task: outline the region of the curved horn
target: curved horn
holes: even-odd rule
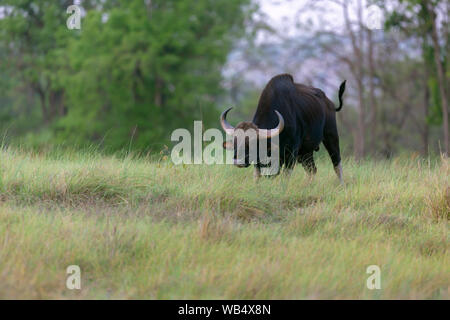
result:
[[[220,118],[220,122],[223,129],[228,135],[233,135],[235,128],[227,122],[226,118],[227,114],[233,107],[230,107],[230,108],[226,110],[221,114]]]
[[[276,113],[278,117],[279,122],[277,127],[273,129],[258,129],[258,136],[261,138],[269,139],[270,138],[277,136],[283,131],[284,127],[284,121],[283,117],[279,112],[275,110]]]

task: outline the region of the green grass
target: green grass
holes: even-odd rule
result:
[[[391,299],[428,298],[449,299],[450,271],[449,245],[450,163],[445,159],[428,160],[399,158],[392,161],[343,161],[345,187],[339,185],[328,159],[318,159],[318,173],[312,180],[297,166],[289,180],[282,176],[253,182],[252,169],[239,169],[229,166],[173,166],[168,160],[156,161],[143,157],[111,157],[92,153],[33,153],[5,148],[0,153],[0,298],[105,299],[111,298],[168,299]],[[66,267],[73,264],[81,266],[82,289],[71,291],[66,288]],[[381,267],[381,290],[368,290],[366,269],[370,264]]]

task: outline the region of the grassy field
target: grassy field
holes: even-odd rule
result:
[[[0,298],[105,299],[111,298],[176,299],[347,299],[450,298],[449,215],[450,207],[449,160],[397,159],[390,161],[344,162],[345,187],[340,186],[328,159],[318,159],[318,175],[310,180],[299,166],[288,180],[283,176],[254,183],[251,169],[237,169],[230,166],[173,166],[168,160],[156,161],[141,157],[107,157],[95,153],[39,154],[4,148],[0,153]],[[81,290],[66,289],[66,267],[79,264],[81,271]],[[381,269],[381,290],[369,290],[366,286],[368,265],[378,265]]]

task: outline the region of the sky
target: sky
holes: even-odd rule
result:
[[[258,0],[261,11],[268,17],[265,21],[278,30],[280,30],[286,35],[291,36],[296,34],[296,32],[302,32],[307,33],[309,28],[313,30],[321,28],[321,30],[328,29],[332,30],[342,28],[344,23],[342,15],[342,9],[337,5],[329,1],[311,0]],[[382,26],[382,12],[377,8],[373,6],[364,11],[365,20],[372,29],[380,29]],[[356,13],[351,10],[351,5],[349,14],[351,19],[356,19]],[[299,29],[295,30],[298,23],[302,25]],[[364,6],[367,0],[363,0]]]
[[[263,21],[277,31],[276,34],[263,31],[258,33],[256,43],[260,44],[269,42],[276,43],[283,40],[278,36],[293,38],[298,36],[307,37],[311,35],[314,30],[328,28],[336,28],[343,24],[342,13],[338,8],[330,8],[329,2],[315,1],[316,5],[321,5],[313,11],[309,5],[312,1],[310,0],[258,0],[260,12],[264,15],[258,15],[257,19]],[[231,55],[225,73],[227,75],[234,75],[238,71],[246,70],[243,76],[249,81],[259,86],[264,85],[274,74],[278,73],[289,72],[294,74],[297,69],[299,73],[303,72],[298,64],[298,59],[289,59],[290,50],[284,51],[280,53],[280,58],[276,65],[272,65],[273,61],[261,62],[265,67],[248,70],[245,61],[242,61],[239,56]],[[307,67],[316,68],[315,62],[309,59]],[[306,64],[302,62],[302,69]],[[328,9],[323,7],[328,5]]]
[[[308,37],[318,30],[344,30],[344,22],[342,8],[330,1],[312,0],[257,0],[261,11],[264,15],[256,17],[277,31],[276,35],[263,31],[258,34],[256,44],[269,43],[276,44],[284,38]],[[290,59],[294,51],[284,48],[276,62],[270,60],[261,62],[262,66],[248,69],[245,60],[240,59],[239,55],[231,55],[227,65],[224,69],[225,76],[231,77],[241,73],[246,81],[261,87],[276,74],[287,72],[292,74],[297,82],[319,85],[329,96],[334,96],[337,87],[342,80],[337,75],[330,75],[330,70],[326,67],[329,63],[326,57],[310,57],[305,60],[301,60],[302,53],[297,51],[297,57]],[[375,16],[378,20],[371,24],[372,28],[381,28],[381,16]],[[351,20],[356,21],[356,13],[352,10],[355,6],[349,6],[349,15]],[[370,14],[369,10],[364,10],[365,14]],[[326,78],[329,84],[321,80]],[[366,0],[362,0],[364,5]],[[281,33],[282,38],[278,37]]]
[[[302,8],[306,5],[309,0],[259,0],[260,9],[263,13],[267,15],[269,19],[265,21],[278,29],[286,30],[288,32],[292,32],[293,27],[300,20],[299,11],[301,15]],[[307,14],[310,16],[312,14]]]

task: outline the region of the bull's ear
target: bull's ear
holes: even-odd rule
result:
[[[233,145],[234,144],[230,141],[224,141],[223,144],[223,148],[226,149],[232,149]]]

